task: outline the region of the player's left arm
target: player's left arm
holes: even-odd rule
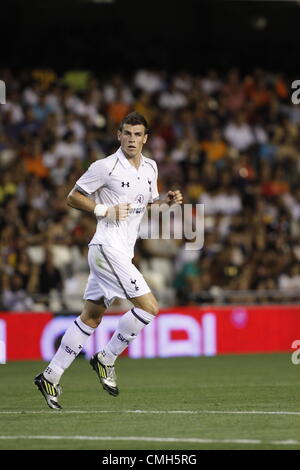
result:
[[[166,209],[169,205],[169,207],[182,204],[183,198],[181,191],[179,189],[173,190],[168,191],[165,199],[160,199],[158,189],[158,170],[156,162],[153,159],[151,162],[154,167],[155,177],[152,183],[151,193],[151,197],[148,203],[147,208],[149,209],[153,203],[154,204],[163,206],[162,210]]]
[[[183,196],[180,190],[171,190],[167,192],[167,194],[166,198],[162,200],[160,199],[156,200],[151,203],[148,203],[148,209],[153,204],[166,205],[166,203],[169,207],[182,204],[183,200]]]

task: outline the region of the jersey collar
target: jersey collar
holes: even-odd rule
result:
[[[125,155],[124,154],[121,148],[121,146],[117,151],[116,153],[119,160],[122,165],[126,168],[134,168],[129,162]],[[141,155],[141,161],[140,166],[143,166],[145,162],[144,157],[145,156]]]

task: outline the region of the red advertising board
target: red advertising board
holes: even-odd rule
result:
[[[149,357],[199,356],[204,355],[209,356],[228,353],[250,353],[291,351],[292,342],[300,338],[300,306],[256,306],[214,307],[176,307],[162,310],[154,321],[144,328],[141,333],[130,345],[125,354],[133,358]],[[6,360],[39,359],[50,360],[56,349],[60,338],[70,323],[74,320],[75,316],[57,316],[50,313],[26,313],[6,312],[0,314],[0,363]],[[116,327],[121,314],[109,314],[104,317],[101,324],[89,340],[84,351],[88,358],[105,345]]]

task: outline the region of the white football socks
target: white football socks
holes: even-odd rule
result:
[[[60,346],[49,364],[43,373],[45,378],[54,384],[58,384],[63,373],[72,363],[84,346],[89,338],[97,328],[88,327],[78,316],[66,331],[62,338]],[[104,349],[101,353],[101,360],[106,365],[113,365],[118,356],[126,349],[130,342],[134,340],[142,329],[153,320],[154,316],[144,310],[137,308],[133,308],[122,316],[116,330]]]
[[[141,309],[134,307],[123,315],[120,320],[117,328],[113,335],[101,353],[100,359],[106,365],[113,365],[118,356],[126,349],[130,342],[134,340],[140,331],[153,320],[155,316]]]
[[[54,384],[58,384],[63,373],[71,364],[80,352],[91,335],[96,329],[89,326],[82,322],[79,315],[69,327],[62,338],[60,346],[48,366],[43,373],[44,377],[52,383]]]

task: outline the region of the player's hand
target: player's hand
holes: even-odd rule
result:
[[[108,207],[106,215],[107,219],[108,218],[112,221],[120,220],[124,220],[128,217],[129,213],[130,205],[129,203],[121,203],[115,206]]]
[[[168,191],[167,196],[167,203],[170,205],[178,204],[182,204],[183,200],[183,198],[182,194],[180,190],[176,190],[174,191]]]

